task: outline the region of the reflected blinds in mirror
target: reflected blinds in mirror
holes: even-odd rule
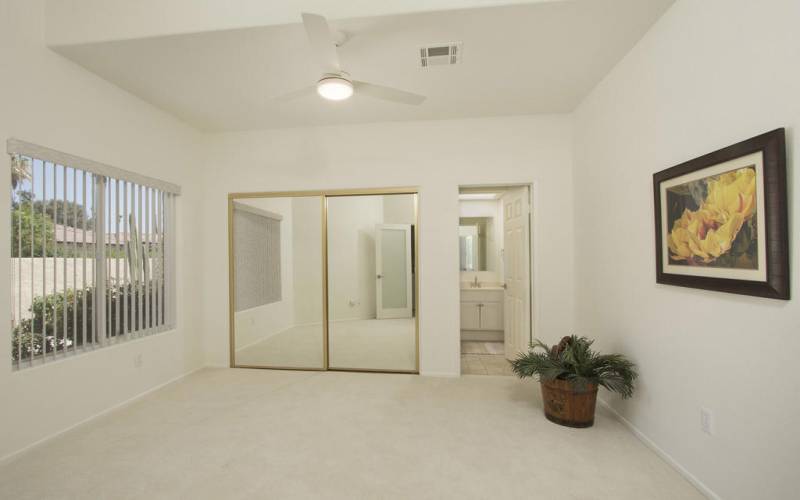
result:
[[[233,235],[235,248],[235,312],[280,301],[281,297],[281,258],[280,245],[281,233],[280,226],[282,216],[236,203],[234,207]]]

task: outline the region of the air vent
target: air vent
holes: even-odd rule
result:
[[[433,66],[452,65],[461,62],[462,56],[462,42],[451,42],[453,43],[431,45],[420,48],[420,63],[423,68]]]

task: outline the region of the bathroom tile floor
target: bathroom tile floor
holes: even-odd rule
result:
[[[461,344],[461,373],[472,375],[497,375],[512,376],[513,373],[509,364],[504,355],[504,344],[501,342],[487,342],[463,341]]]

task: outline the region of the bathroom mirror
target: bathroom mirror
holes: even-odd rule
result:
[[[460,271],[493,271],[496,267],[496,241],[494,217],[461,217],[459,224]]]
[[[233,310],[232,362],[234,366],[253,367],[324,369],[323,288],[322,259],[322,220],[323,198],[319,196],[298,197],[258,197],[238,199],[230,204],[229,221],[232,225],[231,238],[233,286],[231,290]]]

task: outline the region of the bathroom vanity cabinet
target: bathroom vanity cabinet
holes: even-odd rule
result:
[[[503,310],[504,288],[496,287],[491,288],[466,288],[461,290],[461,324],[462,340],[491,341],[503,340],[504,320]]]

